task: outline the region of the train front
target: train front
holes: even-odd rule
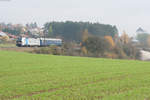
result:
[[[19,37],[16,41],[16,46],[21,47],[22,45],[22,37]]]

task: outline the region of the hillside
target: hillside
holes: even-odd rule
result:
[[[70,57],[64,56],[42,55],[31,54],[27,53],[22,53],[6,51],[0,51],[0,100],[150,100],[150,63],[148,62],[135,61],[121,60],[102,59],[92,58]]]

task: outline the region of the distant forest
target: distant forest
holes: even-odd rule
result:
[[[116,26],[109,25],[97,23],[83,22],[77,22],[68,21],[64,22],[50,22],[45,24],[44,27],[46,31],[47,29],[47,36],[50,37],[54,37],[59,36],[64,38],[64,40],[73,41],[81,41],[82,35],[82,33],[85,31],[83,30],[88,30],[88,33],[92,34],[90,35],[101,36],[110,36],[115,37],[113,36],[118,35],[118,31],[116,27]]]
[[[57,22],[53,21],[55,22],[48,22],[44,24],[44,28],[42,28],[44,31],[46,37],[50,37],[54,38],[57,37],[61,38],[66,41],[72,41],[81,42],[83,33],[86,30],[88,30],[88,33],[95,36],[99,36],[101,37],[106,36],[110,36],[115,37],[113,36],[118,35],[118,31],[116,27],[117,26],[112,26],[112,25],[96,23],[84,22],[75,22],[71,21],[61,22]],[[9,27],[6,27],[2,28],[3,33],[4,32],[7,32],[14,35],[27,34],[25,33],[31,34],[30,29],[33,29],[37,27],[38,26],[35,24],[36,25],[32,24],[28,25],[28,24],[24,27],[28,30],[24,31],[23,31],[22,27],[15,27],[14,29],[13,24],[11,29],[10,25],[5,25]],[[42,37],[40,35],[40,33],[38,37]],[[30,35],[32,37],[33,35],[34,34]],[[35,26],[36,26],[36,27],[32,27]]]

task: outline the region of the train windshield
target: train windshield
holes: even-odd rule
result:
[[[18,42],[22,40],[21,36],[20,38],[17,39]]]

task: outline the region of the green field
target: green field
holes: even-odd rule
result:
[[[21,53],[5,51],[0,51],[0,100],[150,100],[150,62],[133,61],[121,60],[102,59],[94,58],[69,57],[62,56],[44,55],[40,55],[25,53]]]

